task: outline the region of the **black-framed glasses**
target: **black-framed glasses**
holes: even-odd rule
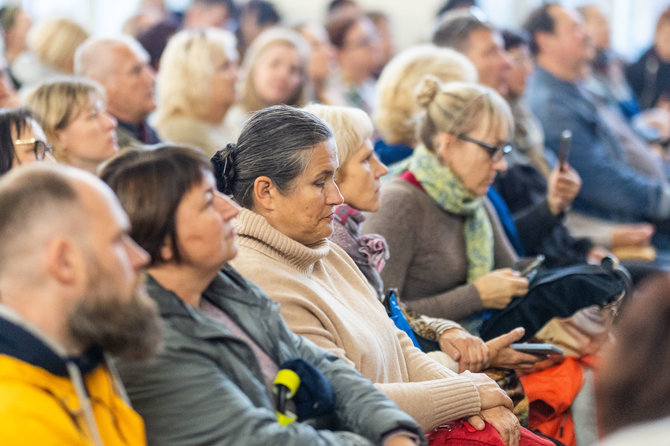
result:
[[[499,145],[493,145],[480,140],[475,139],[468,136],[464,134],[459,134],[457,138],[465,141],[473,143],[477,145],[486,150],[489,156],[493,162],[498,162],[503,159],[503,157],[509,154],[512,150],[512,146],[508,143],[503,144]]]
[[[33,151],[35,155],[35,159],[39,161],[43,161],[47,153],[52,154],[53,150],[51,146],[47,143],[39,139],[33,138],[29,138],[31,139],[15,140],[13,145],[18,145],[33,144]]]

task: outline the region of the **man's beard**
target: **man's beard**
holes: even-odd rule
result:
[[[75,308],[69,319],[69,331],[74,341],[84,349],[93,346],[97,346],[117,357],[129,360],[147,360],[161,348],[163,337],[162,323],[156,303],[147,294],[142,284],[131,298],[120,296],[98,263],[94,259],[91,263],[91,278],[86,295]]]

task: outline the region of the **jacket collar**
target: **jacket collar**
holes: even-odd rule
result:
[[[253,338],[261,345],[274,345],[278,341],[267,339],[266,327],[279,317],[278,305],[272,301],[256,286],[245,279],[230,266],[226,264],[203,292],[203,296],[231,317]],[[225,326],[205,316],[198,310],[185,303],[173,292],[165,288],[148,274],[146,286],[149,296],[157,302],[162,317],[170,320],[181,331],[191,336],[203,339],[230,337],[237,340],[228,330]],[[276,317],[268,318],[267,307],[274,307],[271,313],[276,313]]]
[[[237,226],[240,243],[252,248],[263,249],[267,246],[276,253],[282,259],[304,273],[310,274],[316,262],[326,257],[330,251],[330,241],[324,239],[312,245],[304,245],[290,238],[271,226],[263,216],[247,209],[242,209],[237,218]]]
[[[71,362],[75,364],[84,375],[91,372],[104,362],[104,355],[102,349],[95,347],[91,347],[80,356],[75,357],[66,355],[64,348],[53,340],[49,338],[36,327],[22,319],[20,315],[8,307],[0,305],[0,354],[4,354],[45,370],[54,375],[64,377],[69,376],[66,363]]]

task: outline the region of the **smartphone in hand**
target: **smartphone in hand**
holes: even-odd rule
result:
[[[542,356],[560,355],[564,354],[563,350],[559,347],[555,345],[551,344],[539,343],[514,343],[509,346],[514,350],[525,353]]]
[[[534,257],[522,259],[515,263],[515,264],[512,268],[519,273],[522,277],[531,278],[536,273],[537,269],[541,266],[545,259],[545,255],[540,254]]]
[[[563,172],[567,170],[567,162],[569,155],[571,144],[572,134],[569,129],[565,129],[561,134],[560,145],[558,155],[558,163],[559,169]]]

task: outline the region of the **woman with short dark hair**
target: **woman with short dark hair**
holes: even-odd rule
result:
[[[54,161],[51,148],[38,121],[38,117],[32,112],[25,108],[0,110],[0,176],[13,168],[30,162],[47,160]]]

